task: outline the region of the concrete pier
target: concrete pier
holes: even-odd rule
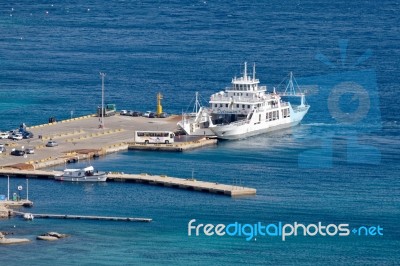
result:
[[[150,222],[153,220],[149,218],[142,218],[122,217],[118,217],[100,216],[96,216],[74,215],[52,214],[32,214],[34,218],[35,219],[39,218],[48,219],[73,219],[78,220],[76,219],[85,220],[95,220],[116,221],[120,221],[139,222]],[[14,215],[25,216],[23,215],[27,213],[15,211],[11,211],[13,216]]]
[[[15,200],[15,201],[10,200],[2,201],[1,200],[0,205],[4,205],[6,207],[31,207],[33,206],[33,202],[29,200],[23,199],[19,200]]]
[[[163,176],[165,175],[131,174],[114,173],[112,174],[108,174],[108,180],[112,181],[127,182],[132,182],[148,184],[153,185],[160,185],[166,187],[191,190],[202,192],[212,193],[231,196],[232,197],[239,196],[256,195],[256,189],[252,188],[230,185],[208,182],[201,181],[194,179],[185,179],[173,177]]]
[[[122,182],[131,182],[162,186],[171,188],[184,189],[196,191],[226,195],[233,197],[238,196],[256,195],[256,189],[247,187],[201,181],[194,179],[189,179],[170,177],[163,175],[134,174],[114,173],[109,173],[108,175],[107,181]],[[9,168],[7,169],[0,169],[0,176],[8,176],[6,175],[25,178],[29,176],[32,178],[53,179],[55,175],[62,174],[58,171],[27,170],[21,170]]]

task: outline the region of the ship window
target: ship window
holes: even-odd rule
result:
[[[250,105],[249,105],[246,107],[250,109]]]
[[[220,107],[223,107],[223,104],[221,102]]]
[[[238,104],[236,106],[238,109],[240,105]]]
[[[246,96],[248,96],[248,93],[246,93]]]
[[[228,104],[226,104],[226,107],[228,107]]]
[[[245,105],[242,105],[243,110],[245,107]]]
[[[215,103],[215,107],[218,107],[217,103],[216,105]]]

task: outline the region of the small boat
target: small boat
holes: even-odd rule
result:
[[[29,213],[25,213],[23,216],[24,219],[27,220],[33,220],[34,218],[33,214]]]
[[[106,181],[107,177],[106,173],[104,172],[94,171],[94,170],[93,166],[89,166],[82,169],[66,169],[64,170],[62,175],[56,176],[55,175],[55,180],[63,181],[78,182],[102,182]]]

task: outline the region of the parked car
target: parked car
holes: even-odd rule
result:
[[[132,116],[133,111],[131,110],[127,111],[127,115],[126,113],[127,116]]]
[[[120,115],[127,115],[127,110],[121,110],[120,113]]]
[[[135,110],[132,114],[132,116],[137,117],[139,117],[143,115],[142,112],[136,111]]]
[[[58,143],[55,141],[51,140],[47,142],[46,147],[53,147],[58,146]]]
[[[24,131],[22,134],[23,138],[26,139],[33,138],[34,136],[34,134],[32,132],[28,131]]]
[[[167,118],[169,115],[168,114],[163,112],[164,113],[162,113],[159,115],[157,116],[160,118]]]
[[[143,117],[149,117],[150,113],[153,113],[150,111],[146,111],[143,115]]]
[[[26,148],[25,151],[26,154],[34,154],[35,152],[33,148]]]
[[[11,135],[11,139],[16,140],[22,140],[23,139],[23,135],[19,133],[14,133],[16,134]]]
[[[156,118],[156,113],[152,112],[151,112],[148,117],[151,118]]]
[[[14,149],[16,150],[11,151],[11,155],[18,156],[24,156],[25,155],[25,151],[21,150]]]
[[[0,132],[0,139],[7,139],[9,137],[9,133],[4,132]]]

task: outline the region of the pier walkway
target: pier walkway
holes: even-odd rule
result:
[[[237,196],[256,195],[256,189],[246,187],[229,185],[210,182],[206,182],[193,179],[186,179],[164,176],[165,175],[132,174],[128,174],[116,173],[114,174],[108,174],[108,180],[124,182],[132,182],[149,184],[153,185],[157,185],[174,188],[191,190],[203,192],[214,193],[224,195],[228,195],[233,197]]]
[[[170,177],[163,175],[133,174],[117,173],[109,173],[108,176],[107,181],[122,182],[130,182],[161,186],[173,188],[182,189],[226,195],[233,197],[238,196],[256,195],[256,189],[247,187],[201,181],[194,179],[189,179]],[[9,168],[0,169],[0,176],[11,176],[29,178],[54,179],[54,176],[63,173],[58,171],[28,170],[21,170]]]
[[[150,218],[140,218],[124,217],[120,217],[98,216],[93,216],[77,215],[73,215],[51,214],[36,214],[30,213],[28,214],[32,214],[35,219],[37,218],[52,219],[67,219],[94,220],[98,220],[115,221],[119,221],[140,222],[150,222],[153,220]],[[11,210],[11,213],[15,215],[23,216],[29,213],[27,213]]]

